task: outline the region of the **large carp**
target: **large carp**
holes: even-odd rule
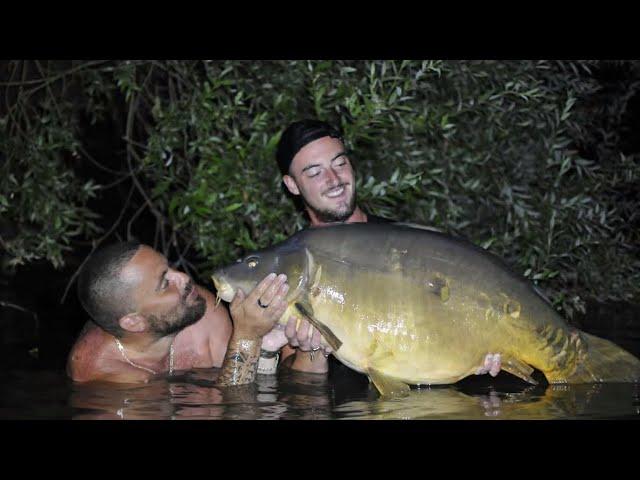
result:
[[[570,327],[527,279],[514,273],[497,257],[466,241],[422,228],[398,224],[377,224],[359,223],[307,229],[272,247],[253,253],[218,271],[212,277],[220,298],[229,302],[239,287],[248,292],[270,272],[285,273],[291,286],[287,299],[289,306],[279,322],[285,323],[290,316],[305,317],[323,334],[323,340],[333,348],[333,355],[346,365],[367,375],[383,395],[409,391],[408,384],[440,384],[453,383],[476,372],[489,352],[501,352],[502,369],[532,383],[532,366],[543,372],[549,383],[632,382],[640,380],[640,361],[613,343]]]

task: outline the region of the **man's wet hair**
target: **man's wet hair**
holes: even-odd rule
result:
[[[117,337],[122,337],[124,331],[119,325],[119,319],[123,316],[134,311],[135,307],[127,286],[120,277],[121,270],[131,259],[142,245],[136,242],[121,242],[106,247],[94,252],[82,269],[78,278],[77,291],[80,302],[95,323],[109,333]]]
[[[286,128],[281,137],[278,144],[276,154],[276,159],[282,175],[288,175],[291,163],[296,154],[305,146],[309,143],[320,138],[327,137],[335,138],[344,143],[343,137],[340,131],[329,124],[323,121],[312,119],[305,119],[292,123]]]

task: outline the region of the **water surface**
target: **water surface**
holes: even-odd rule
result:
[[[560,386],[538,385],[532,387],[504,372],[494,379],[487,376],[466,379],[455,385],[413,389],[407,398],[381,400],[365,378],[337,367],[329,379],[319,375],[284,372],[277,376],[259,376],[254,386],[221,388],[215,386],[216,369],[181,372],[173,376],[158,378],[145,385],[75,384],[66,379],[63,372],[13,370],[0,375],[0,419],[211,419],[249,419],[270,420],[293,419],[388,419],[392,420],[443,419],[452,420],[465,419],[484,420],[517,419],[640,419],[640,386],[636,384],[605,384]]]
[[[255,420],[310,419],[445,420],[614,419],[640,419],[640,384],[598,384],[549,386],[540,372],[535,372],[533,377],[541,382],[534,387],[503,371],[495,379],[487,375],[469,377],[454,385],[413,388],[408,397],[395,399],[381,399],[366,377],[350,370],[332,358],[329,376],[283,371],[276,376],[259,376],[252,386],[223,388],[215,387],[218,369],[200,369],[157,378],[145,385],[90,384],[75,384],[67,379],[60,365],[65,361],[61,358],[57,368],[48,367],[23,352],[13,352],[5,348],[3,352],[4,366],[0,372],[0,419],[212,419],[246,419]],[[613,341],[640,358],[640,308],[621,310],[603,309],[577,325],[583,330]]]

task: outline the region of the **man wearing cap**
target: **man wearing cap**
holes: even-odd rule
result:
[[[292,123],[284,132],[278,145],[276,156],[287,189],[294,195],[301,197],[312,226],[323,226],[337,222],[385,222],[389,220],[366,213],[357,205],[354,170],[347,154],[341,134],[336,129],[325,122],[314,120],[303,120]]]
[[[290,193],[301,198],[312,226],[317,227],[339,222],[353,223],[360,222],[374,222],[379,223],[392,221],[364,212],[357,204],[357,194],[355,186],[355,173],[347,153],[342,136],[338,130],[325,122],[313,119],[306,119],[291,123],[284,131],[277,147],[276,158],[286,187]],[[327,357],[330,351],[325,350],[323,355],[313,355],[320,347],[320,333],[303,320],[297,330],[294,321],[290,320],[285,330],[290,345],[298,347],[298,352],[311,352],[293,356],[294,350],[286,345],[282,354],[292,369],[323,374],[328,371]],[[500,354],[488,354],[483,368],[477,374],[488,373],[495,377],[500,369]]]

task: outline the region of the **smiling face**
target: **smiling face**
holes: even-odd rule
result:
[[[120,277],[129,287],[137,313],[148,319],[151,331],[160,336],[168,335],[177,332],[199,320],[203,316],[206,309],[206,300],[200,296],[194,284],[188,275],[170,268],[166,258],[148,246],[142,246],[122,270]]]
[[[322,137],[307,144],[295,155],[290,166],[289,175],[285,175],[283,179],[289,191],[293,194],[302,196],[312,223],[345,222],[354,212],[356,206],[355,181],[353,168],[346,154],[344,146],[340,140],[330,137]]]

